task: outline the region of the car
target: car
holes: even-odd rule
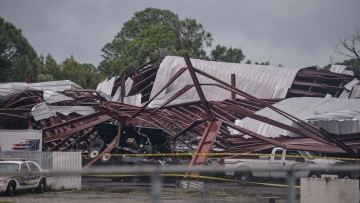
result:
[[[27,189],[35,188],[38,193],[42,193],[45,192],[47,186],[51,185],[54,179],[50,175],[50,171],[42,169],[38,164],[32,161],[27,161],[24,159],[0,159],[0,192],[5,192],[9,196],[14,196],[16,191],[16,190]]]

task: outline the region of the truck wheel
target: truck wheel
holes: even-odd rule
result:
[[[105,145],[105,144],[104,140],[100,139],[97,139],[90,143],[89,148],[89,152],[90,150],[90,149],[97,148],[101,151],[104,149]]]
[[[236,182],[241,186],[246,186],[250,184],[247,182],[251,181],[252,176],[251,171],[242,171],[238,173],[236,177],[236,179],[240,182]]]
[[[316,172],[312,173],[310,173],[309,176],[309,178],[321,178],[321,174]]]
[[[105,153],[105,154],[101,156],[100,161],[101,159],[101,162],[105,163],[109,161],[111,157],[110,153]]]
[[[16,183],[13,181],[9,182],[9,183],[6,190],[6,195],[10,196],[14,196],[15,195],[16,187]]]
[[[149,145],[144,145],[141,149],[140,147],[139,154],[152,154],[153,152],[153,147]]]
[[[100,153],[100,149],[98,148],[90,148],[89,153],[89,159],[91,160],[96,158]]]

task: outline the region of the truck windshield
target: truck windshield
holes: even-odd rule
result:
[[[6,173],[13,172],[17,172],[17,171],[19,168],[19,164],[13,163],[0,163],[0,173]]]

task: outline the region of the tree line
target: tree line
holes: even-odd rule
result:
[[[175,14],[168,10],[163,10],[155,8],[148,8],[142,11],[136,12],[132,18],[124,24],[120,31],[115,35],[114,39],[102,48],[103,58],[98,67],[88,63],[80,64],[72,55],[59,64],[54,60],[50,53],[45,56],[38,55],[22,34],[21,30],[16,27],[2,18],[0,18],[0,70],[2,73],[0,76],[0,82],[25,82],[30,74],[34,82],[40,82],[56,80],[70,80],[78,84],[84,88],[94,89],[98,83],[102,81],[106,78],[116,76],[122,73],[125,69],[131,65],[139,66],[149,60],[160,56],[159,48],[166,48],[170,55],[181,56],[185,51],[192,58],[214,61],[237,63],[244,61],[246,57],[241,49],[217,45],[207,55],[205,48],[211,47],[213,39],[211,34],[204,29],[203,26],[194,19],[187,18],[182,20]],[[359,41],[359,30],[357,29],[357,36],[340,40],[342,47],[349,51],[351,56],[359,53],[354,42]],[[340,64],[348,65],[352,69],[359,69],[359,57],[355,57]],[[253,64],[264,65],[270,65],[269,61],[265,62],[256,62]],[[337,47],[336,51],[342,54],[346,54]],[[251,60],[247,60],[245,64],[252,64]],[[329,68],[326,65],[324,69]]]

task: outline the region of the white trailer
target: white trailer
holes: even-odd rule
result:
[[[31,130],[0,130],[0,151],[42,151],[42,131],[40,130],[33,130],[29,129]]]

